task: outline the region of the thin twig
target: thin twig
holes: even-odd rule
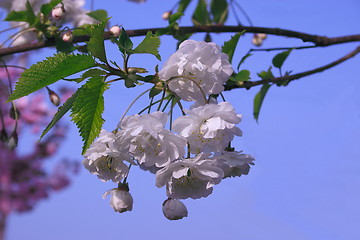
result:
[[[360,51],[360,46],[358,46],[358,47],[346,55],[335,61],[321,67],[316,68],[312,70],[307,71],[296,74],[279,77],[254,81],[248,81],[237,83],[225,84],[225,91],[228,91],[237,88],[244,88],[249,89],[252,87],[268,83],[280,83],[282,82],[295,80],[310,75],[324,71],[337,65],[353,57],[359,53]]]
[[[277,28],[256,27],[236,26],[228,26],[210,25],[208,26],[200,26],[180,27],[178,31],[179,34],[197,33],[205,33],[203,32],[211,33],[240,32],[245,30],[247,34],[248,33],[265,33],[271,35],[275,35],[294,38],[300,39],[305,42],[311,42],[318,46],[328,46],[332,45],[345,43],[350,42],[356,42],[360,41],[360,34],[329,38],[329,37],[315,35],[294,31]],[[25,52],[55,45],[55,41],[51,40],[46,40],[48,41],[27,44],[20,46],[5,48],[0,48],[0,57],[17,53]],[[131,37],[140,36],[144,36],[150,31],[154,33],[160,30],[164,30],[164,28],[148,28],[146,29],[126,30],[127,34]],[[75,43],[89,41],[89,35],[84,35],[82,36],[75,36],[73,42]],[[104,35],[104,39],[109,39],[111,35],[108,31]]]

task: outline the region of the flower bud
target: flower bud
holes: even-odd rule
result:
[[[265,40],[267,38],[267,34],[263,33],[258,33],[260,34],[257,34],[260,39]]]
[[[18,109],[16,108],[14,104],[13,103],[10,109],[9,114],[11,118],[17,120],[15,119],[19,119],[20,115],[20,113]]]
[[[170,17],[172,13],[172,11],[167,11],[162,14],[162,18],[165,20],[168,20]]]
[[[71,42],[73,40],[73,36],[72,31],[69,30],[67,31],[66,32],[62,34],[62,40],[65,42]]]
[[[129,191],[128,185],[126,184],[119,183],[119,187],[117,188],[112,189],[108,191],[103,194],[103,198],[106,198],[107,195],[111,194],[110,202],[110,206],[117,212],[122,213],[127,211],[131,211],[133,206],[133,199]]]
[[[6,131],[5,128],[3,128],[0,133],[0,141],[5,142],[8,140],[8,136]]]
[[[59,106],[60,104],[60,97],[53,91],[48,88],[47,87],[49,96],[51,102],[56,106]]]
[[[110,31],[111,34],[116,37],[120,36],[121,30],[119,26],[115,25],[116,26],[112,26],[109,31]]]
[[[16,132],[17,131],[14,131],[9,139],[8,138],[7,147],[11,150],[12,150],[17,147],[18,143],[18,136]]]
[[[62,6],[58,7],[53,8],[51,13],[53,18],[56,20],[61,20],[63,18],[65,11],[64,7]]]
[[[170,198],[166,200],[165,200],[162,208],[164,216],[170,220],[178,220],[188,216],[188,212],[186,206],[180,201],[176,199],[172,199]]]
[[[254,34],[253,38],[252,39],[252,44],[256,46],[261,46],[263,41],[263,39],[259,37],[259,36],[258,34]]]

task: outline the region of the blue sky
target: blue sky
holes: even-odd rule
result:
[[[155,185],[155,177],[151,174],[134,168],[129,178],[131,192],[134,198],[134,210],[123,214],[116,213],[109,207],[109,199],[102,200],[102,193],[115,186],[111,183],[103,183],[83,169],[69,188],[61,193],[53,194],[49,200],[41,202],[33,212],[10,217],[7,234],[8,240],[26,239],[30,240],[45,239],[57,240],[68,239],[138,239],[142,238],[173,239],[217,239],[276,240],[360,239],[360,210],[359,206],[360,198],[360,150],[359,146],[360,126],[360,101],[358,95],[360,81],[357,71],[360,65],[358,56],[334,68],[293,82],[287,87],[271,87],[261,110],[259,124],[252,117],[253,99],[259,88],[248,90],[236,90],[225,94],[226,99],[234,104],[237,111],[245,116],[239,126],[245,134],[233,144],[256,157],[256,163],[248,176],[225,180],[214,188],[214,193],[207,198],[184,201],[188,208],[189,217],[179,221],[170,221],[163,217],[160,206],[166,197],[164,188],[158,189]],[[332,37],[359,33],[360,2],[356,0],[276,1],[253,0],[240,2],[252,19],[255,25],[267,27],[277,27]],[[152,0],[140,5],[122,0],[95,0],[95,9],[103,8],[108,10],[112,24],[123,24],[126,29],[166,26],[160,15],[173,6],[174,1]],[[344,45],[312,50],[300,50],[292,53],[284,65],[284,69],[299,72],[324,65],[341,57],[355,48],[359,43],[349,43]],[[106,120],[105,128],[109,130],[114,128],[131,100],[144,89],[125,89],[122,84],[114,84],[105,97],[106,104],[104,116]],[[72,127],[67,141],[60,150],[59,158],[64,157],[81,160],[81,141],[76,128]],[[252,78],[256,80],[256,73],[268,68],[275,53],[262,52],[250,57],[242,67],[252,72]],[[302,41],[273,36],[269,36],[262,47],[300,46]],[[143,55],[131,60],[130,65],[153,69],[155,64],[163,65],[155,57]],[[169,37],[163,37],[160,52],[164,61],[175,49],[175,42]],[[249,50],[252,35],[248,34],[240,40],[234,61],[238,60]],[[220,45],[232,34],[213,35],[213,40]],[[51,50],[42,50],[32,60],[37,61],[55,52]],[[120,61],[120,54],[108,46],[109,58]],[[194,39],[202,40],[204,35],[199,33]],[[184,25],[189,25],[189,21],[184,21]],[[142,38],[134,38],[135,43]]]

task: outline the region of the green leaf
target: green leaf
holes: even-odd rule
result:
[[[184,14],[180,12],[176,12],[176,13],[170,15],[169,19],[169,23],[170,25],[174,23],[184,15]]]
[[[245,31],[241,31],[243,32],[240,32],[231,37],[232,38],[228,41],[226,41],[222,47],[222,52],[226,53],[229,57],[229,61],[232,62],[232,59],[237,45],[240,37]]]
[[[147,53],[151,54],[155,56],[161,61],[161,58],[159,54],[158,49],[160,45],[160,38],[149,31],[144,39],[135,49],[130,52],[135,53]]]
[[[92,56],[88,55],[76,55],[72,54],[58,53],[52,57],[48,57],[46,60],[37,63],[33,65],[22,73],[17,83],[16,84],[14,92],[9,97],[8,101],[12,101],[21,97],[25,96],[57,81],[61,79],[74,74],[92,67],[97,66]]]
[[[273,76],[271,69],[271,65],[268,70],[269,71],[263,71],[257,74],[259,77],[263,79],[263,80],[268,79],[274,78],[274,74]]]
[[[79,130],[81,136],[84,143],[83,150],[83,154],[93,141],[99,134],[102,126],[104,122],[102,115],[104,108],[104,102],[103,95],[104,91],[108,88],[108,85],[103,81],[103,77],[99,76],[95,76],[88,80],[82,87],[78,89],[76,98],[71,109],[71,115],[72,120],[77,126]]]
[[[265,85],[264,83],[260,90],[256,95],[254,101],[254,106],[253,113],[254,119],[258,122],[259,115],[262,104],[266,94],[271,85],[266,83]]]
[[[107,21],[108,17],[108,14],[106,10],[105,10],[99,9],[101,10],[92,11],[86,14],[89,16],[101,22]]]
[[[284,62],[287,58],[291,52],[292,50],[293,49],[289,49],[289,50],[282,52],[278,54],[274,57],[272,61],[273,65],[277,68],[281,68]]]
[[[107,62],[104,43],[104,31],[107,21],[105,21],[98,24],[92,25],[87,26],[87,30],[90,36],[90,39],[87,44],[88,50],[93,55],[100,60],[105,63]]]
[[[41,140],[55,124],[69,111],[73,104],[78,94],[78,92],[76,92],[69,98],[68,98],[66,102],[61,106],[59,108],[57,112],[51,121],[43,131],[40,137]]]
[[[55,6],[62,2],[62,0],[51,0],[50,2],[45,4],[41,5],[40,11],[46,16],[50,13]]]
[[[194,13],[192,17],[192,21],[195,26],[200,25],[207,25],[211,23],[209,13],[207,9],[207,4],[205,0],[198,0],[198,3]]]
[[[248,81],[250,78],[250,71],[246,70],[241,70],[243,71],[238,72],[236,75],[231,77],[230,80],[232,81],[241,82]]]
[[[76,48],[72,43],[68,42],[64,42],[62,39],[58,38],[55,42],[56,50],[59,52],[70,53],[76,50]]]
[[[224,24],[228,16],[228,5],[227,0],[212,0],[210,4],[210,9],[213,16],[213,22],[217,24]]]
[[[181,0],[179,3],[178,7],[177,12],[184,13],[184,12],[187,8],[189,4],[191,1],[192,0]]]
[[[132,50],[133,44],[129,37],[128,36],[124,28],[122,28],[121,35],[120,33],[119,39],[115,38],[113,38],[113,40],[118,46],[120,51],[125,54],[126,53]]]
[[[239,70],[242,63],[249,57],[253,55],[254,54],[247,53],[249,54],[247,54],[244,56],[242,58],[239,63],[237,67],[237,70]]]
[[[26,5],[26,10],[22,11],[14,11],[10,12],[4,20],[6,21],[10,21],[25,22],[29,23],[29,25],[31,25],[35,22],[36,18],[36,17],[29,2],[27,0]]]

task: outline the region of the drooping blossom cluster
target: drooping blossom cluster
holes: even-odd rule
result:
[[[90,11],[88,11],[83,8],[85,4],[85,0],[62,0],[62,3],[55,6],[50,15],[51,24],[55,26],[59,26],[63,24],[71,24],[75,27],[81,26],[85,24],[92,24],[96,22],[96,20],[86,14]],[[12,46],[18,46],[24,44],[33,42],[37,40],[38,38],[37,32],[33,29],[29,28],[29,24],[24,22],[11,22],[11,27],[18,27],[19,29],[18,34],[15,34],[12,41]],[[14,11],[22,11],[26,10],[26,4],[27,0],[2,0],[0,3],[0,7],[9,12]],[[36,15],[40,12],[41,5],[50,2],[50,0],[29,0],[30,4]],[[63,32],[68,34],[68,32]]]
[[[196,199],[209,196],[213,192],[213,187],[221,182],[223,178],[236,177],[248,174],[250,167],[255,159],[250,155],[237,151],[230,145],[235,136],[241,136],[242,132],[237,125],[242,120],[242,115],[237,113],[230,102],[218,102],[213,96],[221,93],[224,89],[223,85],[228,79],[233,71],[226,54],[222,53],[219,46],[214,43],[209,43],[191,40],[186,40],[180,46],[178,51],[172,54],[158,73],[159,80],[165,83],[174,98],[194,102],[193,106],[189,109],[180,108],[184,115],[177,118],[170,125],[171,130],[167,130],[168,113],[157,111],[147,114],[127,116],[119,122],[117,129],[112,132],[102,130],[99,137],[85,153],[83,163],[86,169],[104,181],[111,180],[118,184],[118,188],[108,191],[105,195],[112,194],[110,203],[114,210],[120,212],[131,211],[133,200],[130,196],[127,179],[131,165],[135,165],[156,175],[156,187],[166,187],[167,200],[163,202],[163,214],[170,220],[180,219],[188,215],[186,207],[179,199]]]
[[[53,111],[46,102],[45,98],[48,93],[44,92],[28,97],[22,98],[14,102],[14,105],[5,102],[9,95],[9,82],[13,84],[20,72],[15,68],[10,67],[6,68],[2,66],[0,70],[0,163],[0,220],[4,221],[8,215],[14,212],[25,212],[33,209],[40,200],[48,198],[52,192],[61,190],[70,184],[70,176],[78,171],[78,164],[73,161],[65,160],[56,164],[51,172],[45,169],[45,165],[48,159],[56,153],[60,144],[64,139],[66,131],[66,127],[60,124],[42,141],[38,142],[39,131],[45,127],[49,120]],[[28,135],[24,140],[23,135],[30,130],[37,135],[32,146]],[[26,145],[28,149],[25,153],[19,151],[16,147],[18,140],[20,146]],[[64,95],[69,95],[69,90],[64,90]]]

